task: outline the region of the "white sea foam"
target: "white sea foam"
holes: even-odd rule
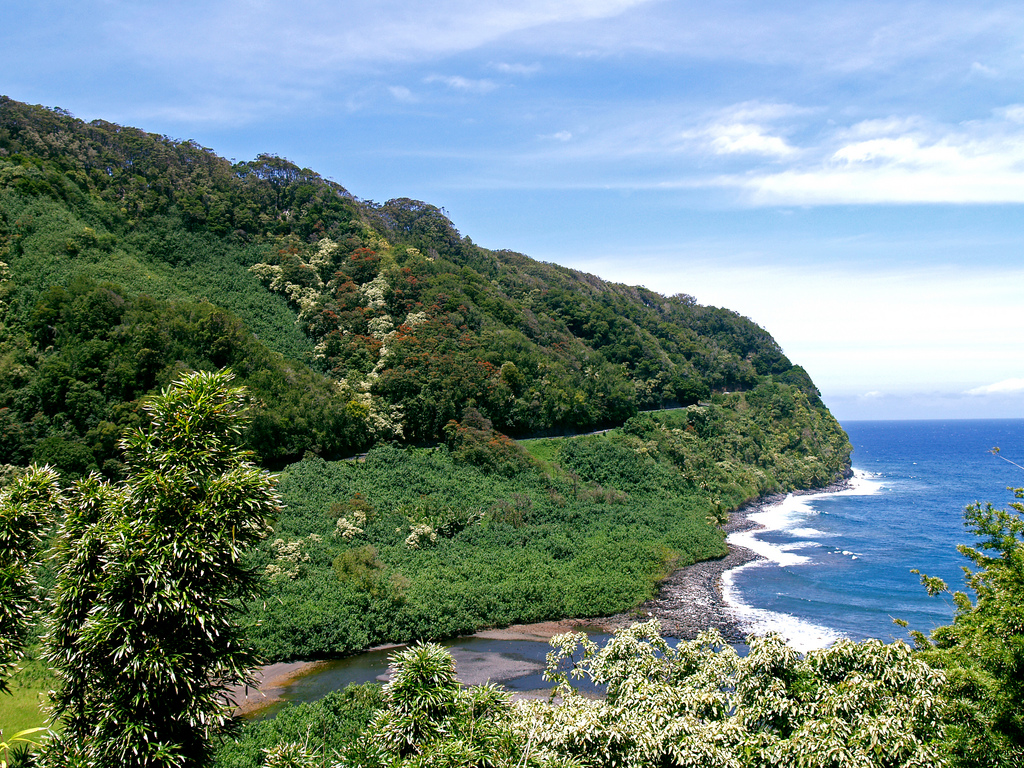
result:
[[[746,548],[771,561],[783,566],[796,565],[809,562],[810,558],[790,551],[808,544],[771,544],[760,539],[759,535],[765,532],[780,531],[802,539],[824,538],[833,535],[807,525],[807,520],[821,513],[812,505],[817,500],[834,495],[874,495],[882,490],[883,484],[879,475],[855,468],[848,487],[840,491],[798,495],[789,494],[779,502],[748,514],[747,518],[761,526],[756,530],[731,533],[727,539],[728,543]]]
[[[879,474],[869,472],[864,470],[853,468],[853,476],[849,482],[849,487],[837,492],[840,495],[873,495],[881,492],[884,485]],[[829,494],[814,494],[819,497]]]
[[[760,531],[746,531],[731,533],[727,539],[728,543],[751,550],[762,557],[779,565],[785,566],[796,565],[810,561],[809,557],[802,555],[796,554],[791,551],[793,545],[777,545],[762,541],[756,535]]]
[[[727,538],[728,543],[748,549],[768,560],[783,566],[796,565],[809,562],[811,558],[791,551],[806,546],[806,542],[796,542],[784,544],[774,544],[763,540],[758,536],[764,532],[777,531],[786,531],[794,533],[800,529],[799,524],[805,521],[807,517],[817,514],[808,502],[812,496],[794,496],[790,494],[778,503],[761,509],[748,515],[748,519],[759,524],[759,529],[731,533]],[[820,535],[816,530],[813,535]]]
[[[794,649],[802,653],[814,649],[825,648],[843,637],[842,633],[829,628],[809,622],[788,614],[755,608],[743,602],[735,585],[735,575],[742,570],[764,566],[764,561],[754,561],[730,570],[723,574],[721,583],[723,598],[729,612],[737,621],[746,633],[760,635],[775,632],[783,636]]]
[[[746,632],[754,634],[778,632],[795,648],[801,651],[825,647],[844,636],[837,631],[802,620],[792,615],[756,608],[744,603],[735,584],[735,576],[740,570],[773,564],[785,567],[809,563],[811,558],[793,551],[821,545],[815,539],[833,535],[807,525],[808,519],[821,514],[812,503],[832,495],[872,495],[880,492],[884,486],[880,476],[863,470],[855,469],[847,487],[842,490],[795,496],[790,494],[779,502],[751,513],[746,517],[759,525],[759,529],[731,533],[727,539],[728,543],[751,550],[765,559],[742,565],[723,574],[722,579],[723,597],[730,611]],[[775,544],[761,540],[759,536],[772,531],[786,533],[804,540],[783,544]],[[843,550],[842,555],[857,559],[856,553]]]

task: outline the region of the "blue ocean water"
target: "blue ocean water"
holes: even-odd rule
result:
[[[970,563],[955,550],[958,543],[973,543],[973,535],[963,526],[963,509],[974,501],[988,501],[1001,508],[1014,499],[1006,488],[1024,486],[1024,471],[990,452],[1000,446],[1002,456],[1024,466],[1024,419],[1007,420],[895,421],[856,421],[843,424],[854,446],[853,461],[855,476],[850,489],[838,493],[795,496],[751,516],[766,527],[762,530],[731,535],[729,541],[755,550],[767,559],[734,569],[723,578],[723,592],[745,628],[751,632],[780,631],[798,648],[820,647],[840,637],[906,639],[910,628],[926,632],[951,620],[954,610],[949,596],[929,597],[911,569],[942,578],[954,589],[964,589],[963,567]],[[893,624],[893,617],[909,621],[908,631]]]

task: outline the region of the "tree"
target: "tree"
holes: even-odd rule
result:
[[[1024,712],[1020,706],[1024,698],[1024,517],[1024,504],[1016,500],[1007,511],[996,509],[990,504],[968,506],[964,513],[965,525],[980,539],[975,547],[960,545],[957,549],[979,569],[974,571],[965,568],[967,583],[977,597],[973,602],[965,592],[951,594],[957,610],[952,624],[935,629],[930,640],[920,633],[914,635],[927,661],[945,670],[948,681],[945,692],[951,703],[948,745],[955,765],[981,768],[1024,765]],[[931,595],[951,592],[941,579],[922,575],[922,581]],[[1024,487],[1013,490],[1016,499],[1024,499]]]
[[[45,643],[60,684],[52,704],[64,730],[45,757],[51,764],[141,767],[200,766],[210,763],[210,738],[230,722],[229,687],[245,681],[255,663],[234,620],[244,600],[258,594],[257,574],[243,559],[245,549],[267,534],[267,518],[279,508],[274,478],[253,465],[252,454],[239,447],[246,421],[244,389],[229,387],[231,372],[190,373],[144,405],[151,422],[122,439],[127,479],[115,485],[93,474],[75,483],[69,492],[55,550],[56,581]]]
[[[383,704],[349,754],[347,763],[372,768],[417,768],[421,766],[527,766],[522,735],[512,730],[512,703],[509,694],[496,686],[489,684],[463,689],[456,677],[454,661],[448,650],[434,643],[415,645],[392,656],[390,662],[392,677],[383,690]]]
[[[939,766],[938,742],[942,735],[940,688],[943,676],[915,657],[907,645],[869,640],[859,643],[844,640],[801,657],[777,635],[750,638],[750,653],[741,659],[714,629],[673,649],[659,635],[656,620],[622,630],[601,650],[581,633],[558,636],[551,641],[555,649],[548,657],[548,678],[557,681],[562,703],[525,702],[520,708],[519,730],[531,733],[535,749],[591,765],[630,766],[655,765],[748,767],[763,766],[882,767]],[[568,686],[564,663],[570,663],[569,673],[608,686],[605,700],[590,700]]]

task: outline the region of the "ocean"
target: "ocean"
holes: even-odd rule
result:
[[[840,492],[793,496],[751,515],[764,529],[731,534],[728,541],[751,549],[766,558],[734,569],[723,576],[723,595],[747,632],[778,631],[800,650],[822,647],[840,638],[908,639],[910,630],[929,631],[952,620],[954,609],[949,595],[929,597],[912,569],[943,578],[952,589],[965,589],[963,567],[971,563],[955,550],[958,543],[974,544],[974,537],[963,525],[963,509],[978,500],[1004,509],[1014,496],[1006,488],[1024,486],[1024,471],[990,452],[993,447],[1001,447],[1001,456],[1024,466],[1024,419],[1008,420],[892,421],[854,421],[842,424],[854,447],[852,462],[855,475],[849,488]],[[907,630],[893,624],[894,617],[909,622]]]

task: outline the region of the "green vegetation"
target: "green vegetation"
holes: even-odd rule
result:
[[[546,455],[547,473],[474,411],[449,430],[450,443],[430,450],[377,446],[360,462],[327,462],[314,457],[286,468],[279,485],[285,503],[272,536],[261,547],[255,558],[270,578],[267,597],[252,607],[252,632],[263,655],[272,660],[324,657],[355,651],[380,642],[451,636],[490,626],[559,618],[607,615],[627,610],[653,595],[658,581],[677,567],[726,553],[722,535],[715,524],[725,512],[762,493],[823,484],[842,470],[847,440],[841,430],[826,431],[802,394],[782,384],[716,398],[715,404],[633,417],[621,428],[603,435],[531,442],[529,447]],[[751,401],[789,396],[789,413],[758,421]],[[809,435],[825,436],[819,441],[801,442]]]
[[[0,741],[23,730],[46,726],[47,715],[44,711],[49,702],[44,692],[54,688],[55,680],[49,667],[39,656],[40,649],[36,646],[30,646],[18,667],[17,671],[8,678],[8,693],[0,695],[0,726],[2,730]]]
[[[48,598],[47,656],[57,675],[56,713],[62,730],[45,757],[54,765],[205,765],[213,738],[227,723],[222,693],[252,663],[243,634],[267,660],[337,656],[378,642],[440,637],[504,623],[621,612],[646,599],[671,568],[725,553],[719,523],[727,511],[764,493],[829,484],[848,471],[850,445],[805,372],[788,360],[768,333],[737,313],[625,285],[471,243],[437,207],[414,200],[360,201],[337,184],[271,155],[232,164],[202,146],[0,98],[0,480],[15,478],[0,497],[1,683],[33,636],[38,600]],[[356,742],[366,762],[417,761],[419,738],[441,738],[436,762],[467,765],[489,752],[541,762],[508,738],[514,711],[499,691],[456,693],[440,678],[437,703],[418,710],[394,687],[374,721],[384,744],[354,738],[381,703],[373,689],[345,694],[263,729],[256,741],[268,765],[300,765]],[[55,524],[53,564],[40,572],[35,559],[48,524]],[[609,434],[520,444],[511,438],[574,434],[611,427]],[[249,393],[243,422],[241,394],[224,389],[228,365]],[[269,478],[250,461],[281,470],[279,511]],[[311,717],[339,741],[297,733]],[[273,533],[259,544],[263,517],[273,511]],[[369,448],[364,462],[338,460]],[[192,407],[201,423],[178,418]],[[453,725],[431,732],[438,717]]]
[[[383,690],[379,709],[360,734],[323,743],[314,738],[277,743],[272,751],[247,763],[215,762],[226,767],[290,765],[305,768],[344,766],[677,766],[871,768],[893,767],[964,768],[1020,766],[1024,750],[1020,711],[1024,630],[1021,613],[1024,602],[1024,504],[1013,502],[1009,511],[973,504],[964,514],[979,543],[959,548],[978,568],[968,578],[976,600],[957,592],[955,622],[933,632],[932,641],[918,634],[916,651],[899,642],[843,642],[801,657],[776,636],[752,639],[749,655],[741,659],[714,631],[672,649],[658,635],[655,622],[633,625],[600,649],[581,634],[553,637],[547,676],[557,686],[558,700],[512,702],[507,693],[491,688],[463,689],[454,682],[454,663],[443,647],[417,645],[393,656],[394,678]],[[219,754],[237,754],[263,739],[265,724],[246,725],[234,745]],[[606,687],[606,699],[588,699],[567,687],[569,679],[585,677]],[[303,733],[302,717],[319,718],[315,706],[287,709],[289,731]],[[939,579],[922,577],[932,594],[948,591]]]
[[[266,465],[281,467],[311,452],[329,460],[349,455],[383,439],[422,445],[452,439],[447,427],[473,408],[499,432],[513,437],[574,432],[621,424],[639,411],[706,400],[715,392],[748,391],[770,382],[790,388],[836,429],[806,372],[791,364],[767,332],[732,311],[699,305],[688,295],[664,296],[529,259],[518,253],[482,249],[460,234],[437,207],[402,198],[378,204],[357,200],[338,185],[274,156],[233,164],[202,147],[99,121],[86,124],[61,111],[28,106],[0,96],[0,463],[50,462],[69,478],[97,469],[110,479],[118,479],[117,435],[143,418],[138,401],[189,370],[215,370],[229,364],[254,396],[253,422],[246,441]]]
[[[185,766],[206,764],[211,738],[231,721],[226,690],[246,680],[256,660],[247,650],[236,623],[240,601],[253,597],[259,588],[255,572],[240,561],[245,550],[267,533],[267,520],[279,506],[271,478],[250,462],[251,455],[237,444],[244,425],[244,392],[229,387],[230,373],[194,373],[145,403],[149,425],[129,433],[122,441],[127,480],[112,485],[94,474],[75,483],[67,492],[55,546],[56,576],[44,639],[47,657],[59,678],[52,706],[62,732],[51,740],[47,754],[51,765]]]
[[[242,738],[225,739],[219,746],[214,763],[215,768],[249,768],[262,764],[287,764],[286,759],[290,755],[303,759],[327,759],[332,755],[345,749],[357,739],[384,701],[381,686],[376,684],[350,685],[344,691],[335,691],[316,702],[299,704],[285,708],[273,719],[253,721],[245,724]]]
[[[453,659],[441,646],[416,645],[392,656],[393,678],[383,689],[383,703],[359,737],[322,746],[311,739],[291,747],[280,743],[263,765],[399,767],[412,766],[718,766],[740,768],[821,766],[879,768],[943,765],[942,674],[914,656],[906,644],[844,641],[801,658],[776,635],[752,640],[749,656],[739,658],[714,630],[672,649],[658,634],[655,621],[622,630],[601,650],[580,634],[553,637],[547,676],[557,684],[558,700],[513,702],[506,692],[490,686],[463,689],[455,680]],[[588,678],[606,687],[604,699],[588,699],[568,686],[568,676]],[[255,742],[266,730],[250,726],[241,743]],[[274,762],[283,753],[294,762]],[[217,766],[241,765],[218,759]]]
[[[50,737],[43,756],[46,766],[179,766],[208,764],[211,737],[230,723],[232,709],[225,691],[246,679],[256,660],[246,648],[236,621],[242,602],[256,595],[258,581],[253,569],[242,562],[243,552],[267,532],[267,520],[279,505],[271,477],[250,462],[251,454],[238,444],[245,424],[243,390],[229,388],[230,373],[193,373],[144,404],[148,424],[123,438],[126,481],[113,484],[94,473],[61,491],[55,471],[34,466],[0,491],[0,539],[10,543],[5,552],[4,648],[8,660],[22,657],[27,621],[36,600],[32,571],[25,566],[49,518],[60,521],[54,540],[55,582],[47,601],[43,655],[57,677],[52,706],[59,733]]]
[[[15,671],[23,657],[31,623],[39,606],[38,583],[36,577],[38,553],[43,532],[59,502],[59,493],[56,487],[56,473],[49,469],[33,467],[0,492],[0,694],[8,692],[7,678]]]

